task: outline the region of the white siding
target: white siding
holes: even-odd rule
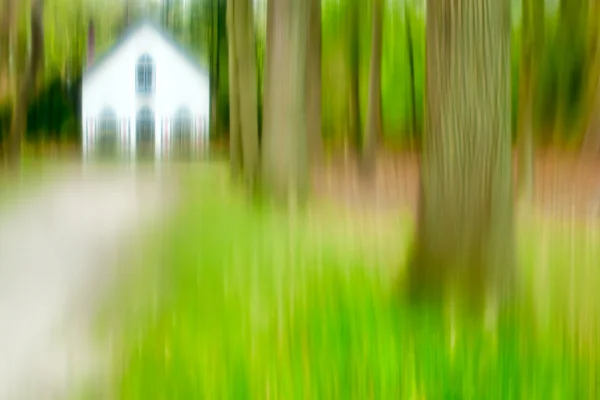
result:
[[[209,81],[207,73],[199,70],[186,58],[150,24],[142,24],[111,54],[94,70],[84,78],[82,89],[82,121],[84,125],[89,118],[96,118],[105,107],[113,108],[118,118],[129,118],[131,122],[131,145],[135,148],[135,120],[137,111],[144,105],[148,105],[154,111],[156,127],[155,132],[158,146],[160,142],[160,135],[163,130],[161,122],[165,119],[172,117],[179,107],[186,106],[196,118],[208,119],[209,109]],[[147,52],[154,60],[155,76],[155,92],[148,95],[136,93],[136,66],[138,58]]]

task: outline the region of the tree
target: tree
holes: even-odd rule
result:
[[[279,0],[269,2],[269,11],[273,14],[267,17],[268,24],[267,33],[270,37],[267,47],[267,70],[269,75],[266,81],[267,111],[262,146],[263,151],[262,176],[267,193],[277,201],[292,207],[305,200],[308,189],[306,121],[306,34],[308,14],[308,2],[299,0]]]
[[[411,18],[408,6],[408,2],[405,2],[404,12],[405,10],[405,23],[407,46],[409,69],[409,80],[411,100],[410,143],[411,149],[414,144],[414,139],[417,134],[418,127],[417,120],[417,114],[416,91],[415,84],[413,39],[411,25]]]
[[[231,156],[232,167],[235,173],[241,167],[245,182],[251,190],[255,189],[259,172],[258,120],[257,111],[257,93],[256,54],[253,11],[252,2],[248,0],[230,0],[228,6],[228,31],[230,47],[230,80]],[[239,159],[241,155],[241,164]]]
[[[426,83],[426,124],[421,171],[420,199],[416,238],[408,274],[409,288],[414,298],[433,297],[465,293],[471,305],[482,306],[486,294],[504,294],[512,275],[514,258],[511,169],[510,98],[510,3],[503,0],[431,0],[427,2]]]
[[[255,187],[259,171],[259,158],[257,93],[256,52],[253,10],[252,0],[235,0],[234,14],[235,36],[235,61],[237,65],[238,83],[239,114],[240,119],[243,166],[245,180],[251,189]]]
[[[1,6],[2,13],[0,19],[0,98],[4,93],[3,89],[8,91],[10,76],[10,66],[9,62],[10,56],[11,36],[14,36],[14,8],[15,10],[13,0],[3,0]]]
[[[590,5],[590,47],[589,51],[590,59],[588,70],[588,81],[587,90],[584,99],[585,112],[581,120],[582,127],[580,128],[584,134],[584,138],[582,150],[585,157],[597,157],[600,152],[600,17],[598,17],[600,10],[600,5],[596,2],[591,2]]]
[[[567,128],[573,128],[569,124],[569,119],[572,102],[573,84],[578,73],[582,57],[581,52],[582,35],[585,30],[585,21],[584,17],[588,0],[560,0],[558,28],[556,34],[556,46],[563,51],[569,51],[570,55],[567,57],[560,55],[557,61],[557,84],[556,107],[553,138],[555,143],[564,142],[565,134]]]
[[[219,122],[220,118],[219,109],[220,87],[221,53],[221,47],[223,35],[222,1],[218,0],[210,0],[211,27],[210,30],[211,66],[210,73],[211,77],[210,82],[211,88],[210,92],[211,96],[210,103],[210,130],[213,137],[218,136]]]
[[[375,162],[377,143],[378,138],[381,134],[381,78],[382,56],[382,31],[383,25],[382,21],[383,7],[382,0],[372,0],[372,20],[371,53],[369,83],[369,92],[367,122],[366,140],[363,149],[363,168],[368,173],[372,173],[375,166]]]
[[[306,111],[307,117],[307,130],[309,158],[312,162],[320,161],[322,154],[322,140],[321,131],[322,127],[321,112],[321,15],[321,0],[309,0],[309,9],[307,39],[307,64],[306,93],[307,107]]]
[[[161,18],[163,26],[168,29],[171,29],[173,24],[173,18],[174,0],[161,0]]]
[[[4,63],[0,67],[0,72],[3,72],[4,68],[8,69],[9,49],[9,38],[11,31],[11,27],[13,23],[14,17],[13,13],[14,7],[13,0],[3,0],[1,4],[1,9],[2,11],[0,21],[0,62]]]
[[[228,0],[227,5],[227,23],[228,45],[229,89],[229,105],[230,109],[229,114],[229,138],[230,160],[230,166],[234,177],[240,176],[242,169],[241,132],[239,109],[239,88],[236,55],[236,40],[234,20],[234,10],[236,0]]]
[[[539,60],[541,59],[544,33],[544,0],[522,0],[522,7],[521,62],[520,68],[519,87],[518,142],[518,193],[520,198],[527,203],[531,201],[533,178],[533,110],[534,96],[539,86]]]
[[[360,2],[357,0],[350,0],[347,5],[348,9],[348,53],[349,57],[348,61],[349,75],[349,114],[350,122],[349,126],[350,134],[350,140],[357,154],[361,156],[362,138],[362,131],[360,111],[360,100],[359,49],[359,6]]]
[[[30,25],[31,35],[31,47],[27,63],[26,68],[19,80],[16,99],[14,104],[9,135],[8,156],[9,163],[14,167],[17,167],[20,160],[22,139],[27,127],[27,112],[29,103],[35,88],[36,79],[43,55],[43,0],[32,0],[31,7]]]

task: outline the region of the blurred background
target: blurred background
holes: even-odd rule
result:
[[[600,302],[595,293],[600,284],[600,4],[591,0],[51,0],[0,0],[0,399],[88,398],[159,399],[291,398],[317,399],[558,398],[591,399],[600,397]]]

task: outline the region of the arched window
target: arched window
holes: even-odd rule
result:
[[[150,93],[154,92],[154,63],[152,59],[149,54],[143,54],[138,60],[136,68],[136,88],[138,93]]]
[[[138,111],[136,121],[136,140],[140,142],[147,141],[154,141],[155,119],[153,111],[149,107],[145,106]]]
[[[174,114],[172,122],[172,135],[182,137],[186,137],[191,135],[192,131],[192,115],[190,111],[187,107],[182,107]]]

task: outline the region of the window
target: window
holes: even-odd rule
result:
[[[146,141],[154,142],[154,138],[155,122],[154,114],[149,107],[143,107],[138,111],[136,123],[136,140],[139,142],[148,142]]]
[[[138,111],[136,121],[136,150],[137,158],[142,160],[145,159],[152,159],[154,155],[155,143],[154,139],[155,135],[155,117],[153,111],[147,107],[143,107]]]
[[[99,157],[112,157],[116,155],[118,148],[118,127],[116,114],[111,108],[105,108],[99,115],[97,123],[97,131],[95,143],[95,151]]]
[[[191,136],[192,132],[192,115],[189,109],[185,107],[181,107],[175,114],[172,121],[172,134],[178,137],[187,137]]]
[[[171,121],[171,156],[173,159],[181,161],[190,159],[193,153],[193,125],[192,114],[188,108],[182,106],[174,115]]]
[[[99,135],[116,134],[117,132],[117,120],[115,112],[109,108],[105,108],[100,114],[98,120],[98,126],[97,130]]]
[[[152,59],[148,54],[143,54],[138,60],[136,70],[136,88],[138,93],[150,93],[154,92],[154,63]]]

